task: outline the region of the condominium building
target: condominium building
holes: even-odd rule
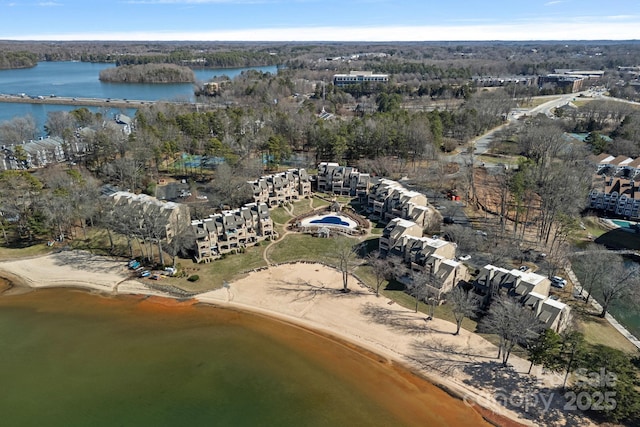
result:
[[[341,166],[337,163],[331,162],[323,162],[318,165],[317,184],[317,191],[322,192],[350,196],[362,196],[368,193],[371,183],[371,178],[369,174],[359,172],[357,168],[346,166]]]
[[[565,304],[550,297],[550,281],[547,277],[531,272],[525,272],[515,269],[510,270],[487,264],[480,272],[474,283],[475,292],[485,297],[485,303],[492,296],[507,295],[529,308],[535,313],[538,319],[544,323],[546,327],[558,332],[564,330],[570,321],[570,307]]]
[[[402,258],[412,271],[431,274],[435,280],[424,285],[433,288],[433,293],[439,297],[448,292],[461,281],[469,280],[469,274],[465,265],[453,259],[455,257],[456,245],[445,240],[422,237],[422,228],[413,222],[399,218],[394,218],[385,228],[379,242],[380,253],[384,255],[395,255]]]
[[[275,239],[278,235],[274,228],[269,212],[269,208],[266,203],[249,203],[240,208],[226,211],[213,215],[205,219],[192,221],[191,225],[196,237],[196,254],[195,258],[197,262],[207,262],[217,259],[226,254],[239,252],[244,248],[255,245],[262,241]]]
[[[190,219],[190,211],[187,205],[178,203],[162,201],[154,197],[144,194],[138,194],[122,191],[117,191],[109,196],[113,202],[113,209],[118,210],[131,209],[128,211],[128,217],[139,222],[139,228],[144,229],[149,227],[158,228],[151,233],[154,234],[153,238],[160,238],[169,244],[177,232],[184,229],[189,225]]]
[[[263,176],[256,180],[248,182],[252,186],[254,203],[265,203],[270,207],[279,205],[283,203],[288,203],[311,195],[311,180],[309,175],[305,169],[289,169],[288,171]]]
[[[406,189],[398,182],[386,179],[382,179],[370,188],[367,198],[367,206],[373,217],[383,221],[388,221],[394,218],[403,218],[414,222],[424,228],[428,223],[435,212],[427,206],[427,199],[424,194]]]

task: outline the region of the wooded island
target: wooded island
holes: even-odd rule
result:
[[[145,64],[141,65],[127,65],[110,68],[100,71],[99,80],[106,82],[129,83],[191,83],[195,82],[195,74],[190,68],[171,64]]]

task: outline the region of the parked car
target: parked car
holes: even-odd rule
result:
[[[461,261],[466,261],[471,259],[471,255],[463,255],[458,258]]]
[[[567,283],[567,281],[561,277],[557,276],[553,276],[551,279],[551,285],[557,288],[559,288],[561,289],[565,287]]]
[[[529,266],[523,265],[519,267],[519,271],[525,272],[529,271],[530,268],[528,267]]]
[[[152,274],[147,270],[145,270],[141,272],[140,275],[141,278],[148,277]]]

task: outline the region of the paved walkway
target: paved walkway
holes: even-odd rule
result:
[[[610,314],[607,312],[604,318],[617,330],[626,338],[640,350],[640,340],[632,334],[623,326]],[[567,272],[568,277],[570,278],[574,285],[574,289],[580,289],[581,296],[586,299],[587,293],[583,288],[579,281],[572,270],[573,269],[568,269]],[[594,308],[601,312],[603,307],[591,296],[590,301]]]

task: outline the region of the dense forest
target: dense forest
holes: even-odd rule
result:
[[[134,65],[124,65],[105,69],[100,72],[99,77],[100,81],[124,83],[191,83],[195,82],[195,73],[189,68],[171,64],[157,64]]]
[[[0,51],[0,69],[11,69],[28,68],[33,67],[37,65],[38,58],[36,54],[29,52],[22,51],[14,52],[6,52]]]

